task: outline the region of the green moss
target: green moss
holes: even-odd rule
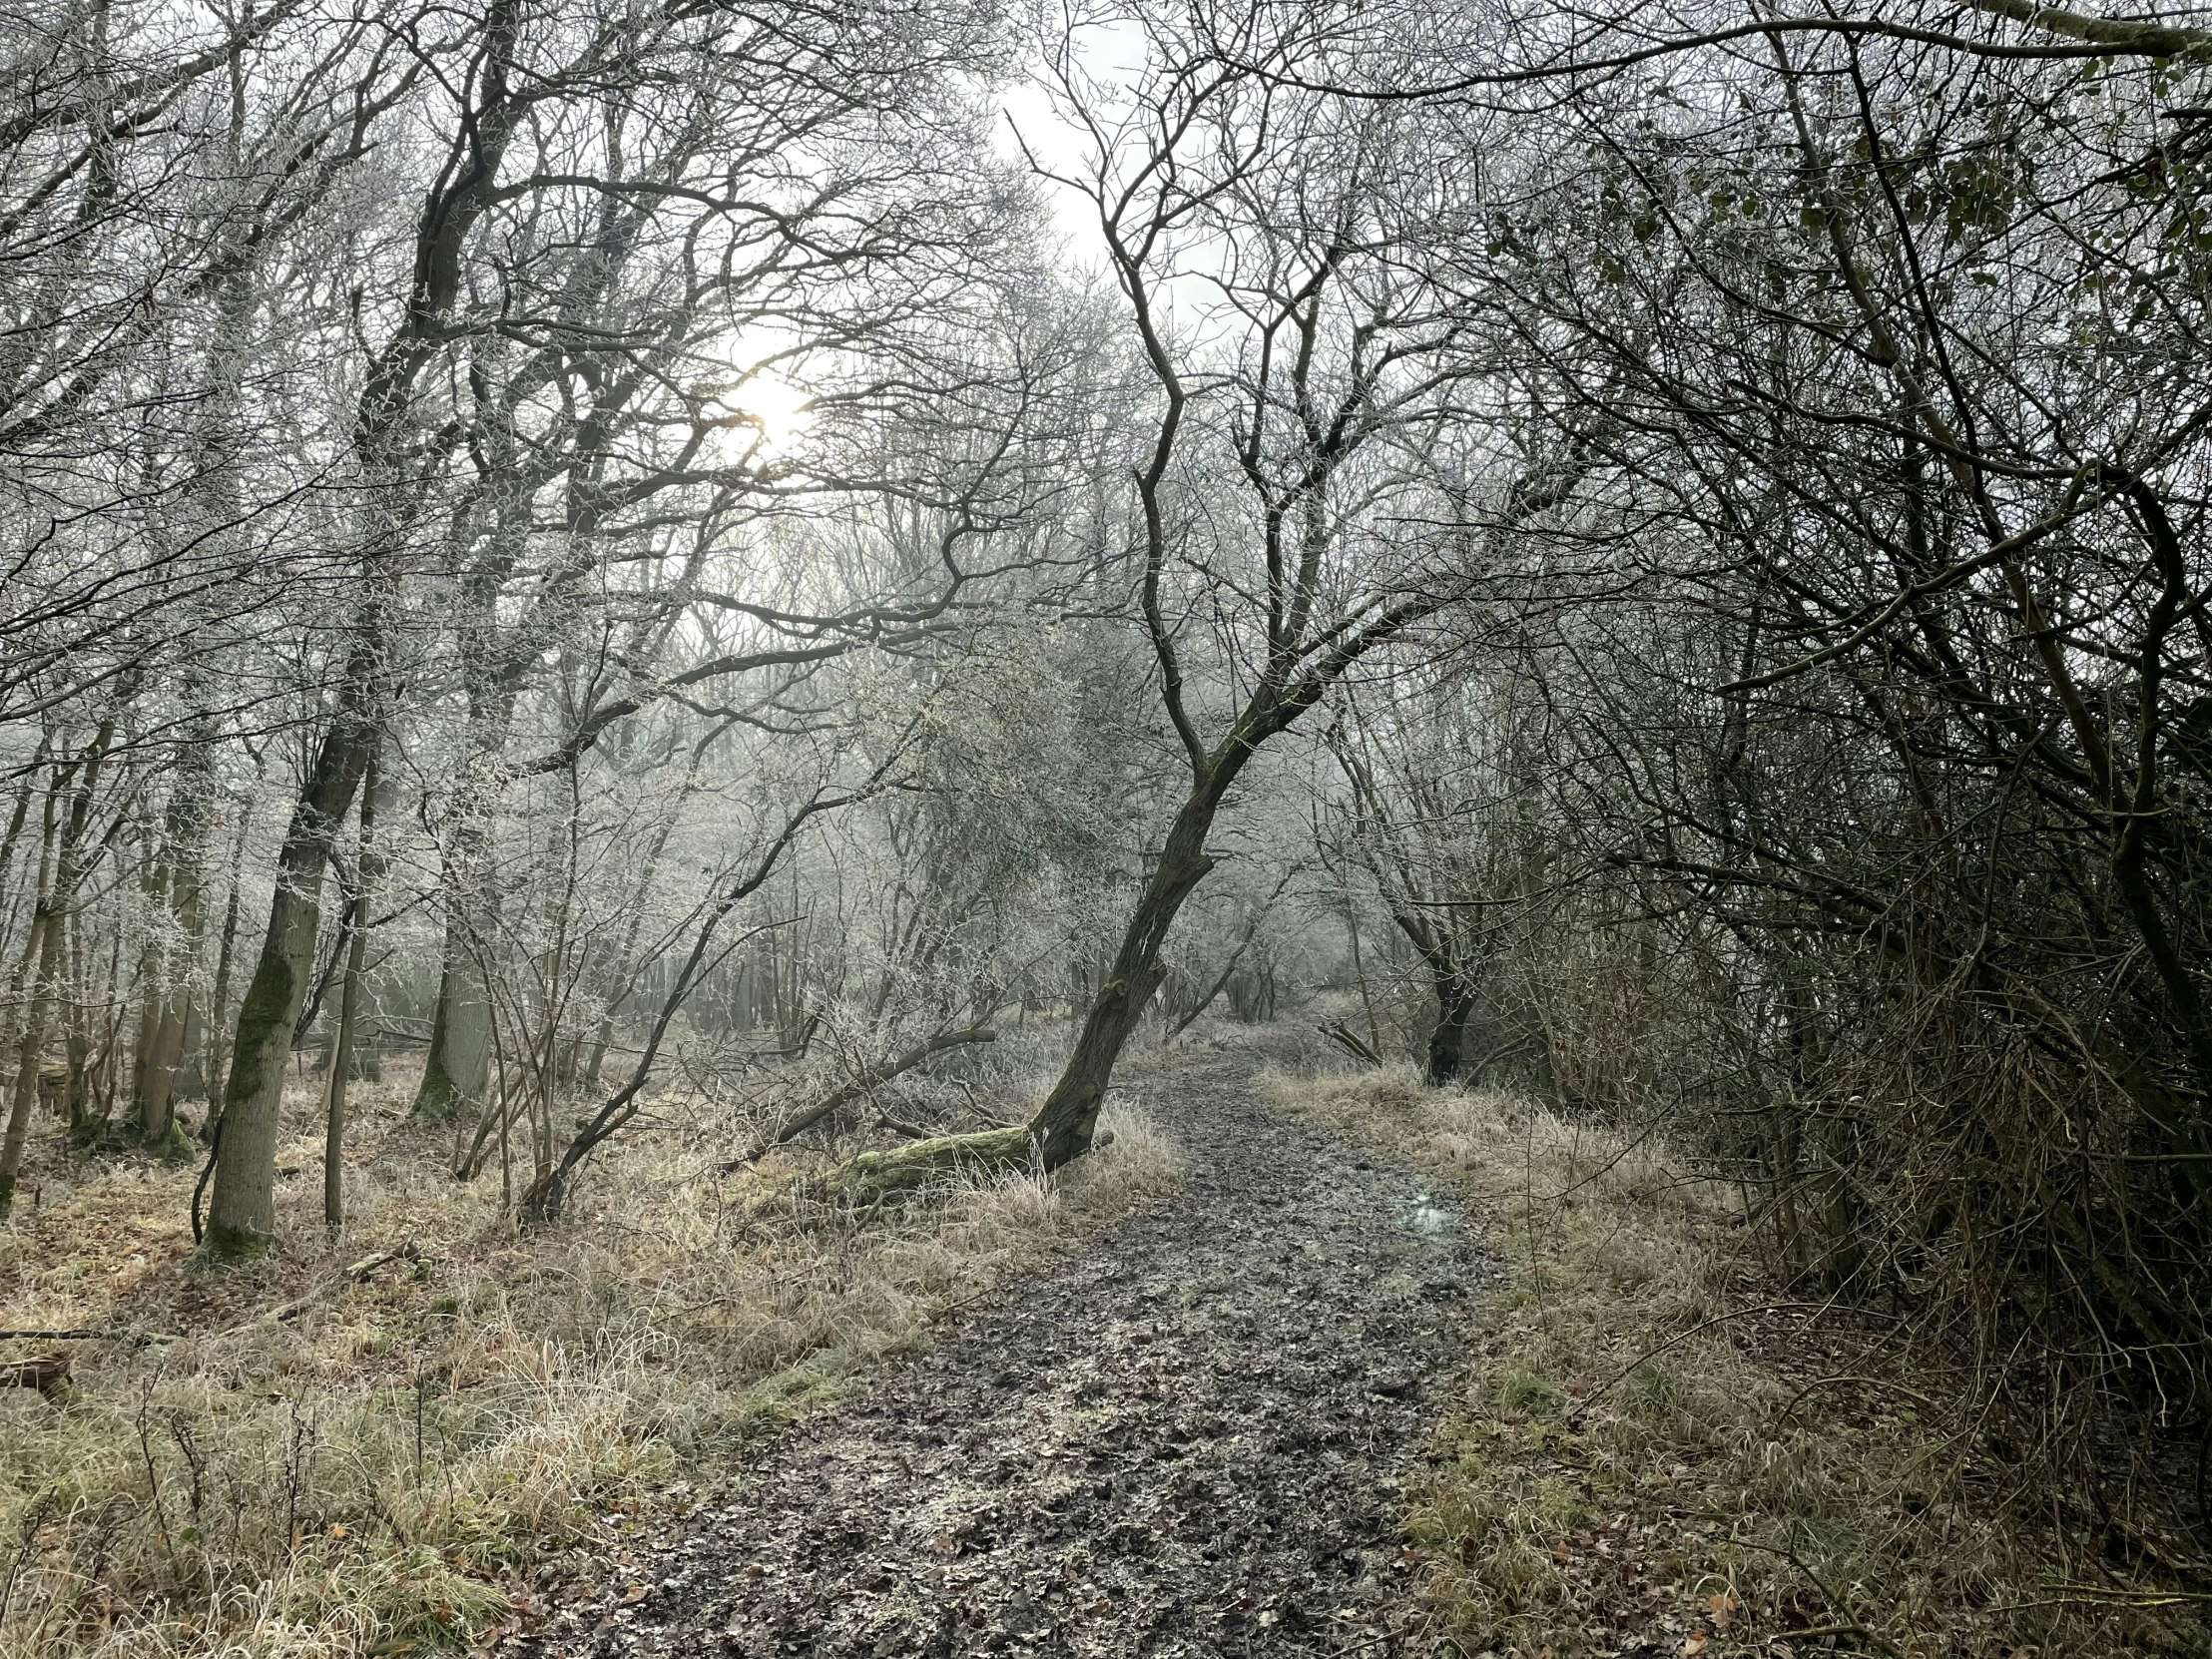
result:
[[[862,1154],[830,1177],[827,1188],[830,1197],[861,1205],[909,1193],[960,1173],[1001,1171],[1029,1166],[1032,1139],[1027,1125],[1004,1129],[921,1140],[885,1152]]]
[[[410,1107],[411,1116],[437,1121],[447,1120],[462,1102],[463,1096],[440,1061],[433,1056],[426,1065],[424,1073]]]
[[[210,1260],[229,1263],[249,1260],[268,1254],[276,1247],[275,1237],[248,1229],[235,1229],[219,1222],[210,1221],[201,1248],[202,1254]]]
[[[197,1150],[194,1141],[176,1118],[172,1116],[164,1133],[150,1138],[140,1138],[140,1149],[168,1164],[182,1164],[192,1160]]]

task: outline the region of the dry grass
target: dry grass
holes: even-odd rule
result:
[[[1177,1178],[1176,1155],[1143,1119],[1115,1113],[1113,1146],[1052,1187],[1024,1179],[964,1186],[902,1213],[838,1214],[788,1196],[803,1156],[727,1181],[710,1172],[730,1136],[667,1105],[659,1125],[595,1164],[562,1229],[519,1236],[500,1208],[498,1172],[461,1187],[442,1173],[449,1134],[406,1121],[407,1078],[358,1089],[349,1226],[338,1242],[323,1239],[311,1089],[292,1104],[297,1135],[280,1152],[282,1251],[248,1270],[209,1270],[191,1256],[186,1204],[194,1172],[138,1162],[73,1166],[54,1150],[37,1169],[43,1200],[0,1234],[0,1328],[133,1330],[169,1341],[7,1345],[0,1358],[60,1346],[74,1359],[74,1388],[50,1401],[27,1389],[0,1389],[0,1651],[11,1658],[389,1654],[463,1646],[620,1560],[644,1513],[692,1502],[692,1486],[723,1478],[747,1437],[840,1392],[856,1366],[927,1342],[931,1323],[1103,1219],[1145,1204]],[[344,1269],[374,1252],[412,1250],[354,1280]],[[267,1315],[305,1298],[296,1318]]]
[[[1428,1559],[1438,1624],[1457,1652],[1555,1659],[1612,1653],[1968,1655],[2015,1658],[2212,1652],[2200,1616],[2205,1604],[2141,1532],[2088,1537],[2038,1508],[2032,1485],[1985,1455],[1980,1434],[1941,1403],[1952,1395],[1925,1357],[1898,1350],[1880,1316],[1820,1304],[1771,1282],[1755,1257],[1734,1190],[1692,1177],[1658,1143],[1576,1126],[1499,1094],[1425,1091],[1408,1071],[1269,1078],[1276,1099],[1365,1133],[1459,1182],[1490,1234],[1500,1280],[1473,1337],[1472,1369],[1409,1529]]]

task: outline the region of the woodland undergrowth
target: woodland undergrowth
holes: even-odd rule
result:
[[[2052,1507],[2046,1471],[1992,1454],[1982,1422],[1955,1402],[1971,1393],[1882,1313],[1793,1288],[1769,1272],[1734,1186],[1701,1178],[1660,1140],[1567,1121],[1502,1093],[1424,1089],[1408,1068],[1330,1074],[1270,1073],[1265,1086],[1278,1102],[1370,1137],[1454,1186],[1494,1249],[1496,1283],[1470,1330],[1470,1366],[1408,1524],[1447,1652],[1541,1659],[1635,1651],[1706,1655],[1853,1652],[1908,1658],[2209,1653],[2203,1581],[2188,1570],[2188,1544],[2141,1515],[2097,1525]]]
[[[1117,1108],[1112,1146],[1050,1186],[1025,1177],[948,1183],[919,1204],[861,1212],[805,1196],[830,1155],[786,1150],[739,1177],[717,1177],[732,1131],[704,1107],[660,1101],[653,1128],[610,1150],[558,1229],[518,1232],[496,1173],[459,1185],[446,1174],[452,1130],[405,1116],[413,1078],[358,1086],[347,1228],[332,1242],[319,1227],[318,1089],[302,1083],[288,1097],[279,1252],[248,1270],[211,1271],[193,1257],[186,1206],[196,1170],[142,1160],[43,1167],[43,1202],[22,1206],[0,1252],[0,1329],[113,1332],[117,1340],[64,1342],[72,1381],[52,1393],[0,1388],[0,1653],[12,1659],[393,1654],[465,1647],[605,1578],[650,1519],[696,1503],[751,1436],[838,1395],[865,1362],[928,1343],[933,1323],[1099,1221],[1144,1205],[1177,1179],[1177,1159],[1141,1116]]]

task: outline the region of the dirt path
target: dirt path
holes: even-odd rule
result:
[[[968,1323],[930,1355],[884,1371],[866,1395],[796,1430],[750,1465],[734,1504],[698,1517],[607,1602],[568,1613],[529,1644],[540,1654],[934,1655],[1393,1655],[1418,1651],[1408,1571],[1393,1531],[1403,1476],[1418,1463],[1456,1359],[1451,1334],[1480,1265],[1437,1210],[1407,1219],[1426,1188],[1418,1176],[1276,1113],[1253,1095],[1245,1063],[1219,1060],[1136,1080],[1129,1087],[1190,1152],[1191,1181],[1163,1210],[1123,1225]]]

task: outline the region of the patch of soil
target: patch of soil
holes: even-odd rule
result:
[[[728,1506],[694,1515],[598,1601],[565,1611],[519,1644],[544,1658],[592,1655],[1362,1655],[1374,1659],[1422,1650],[1411,1557],[1394,1534],[1405,1479],[1426,1448],[1460,1359],[1453,1333],[1484,1269],[1417,1173],[1282,1116],[1253,1096],[1247,1065],[1219,1059],[1138,1080],[1148,1113],[1185,1144],[1192,1177],[1166,1207],[1107,1232],[1046,1277],[1014,1289],[927,1355],[886,1369],[868,1394],[792,1432],[753,1460]]]

